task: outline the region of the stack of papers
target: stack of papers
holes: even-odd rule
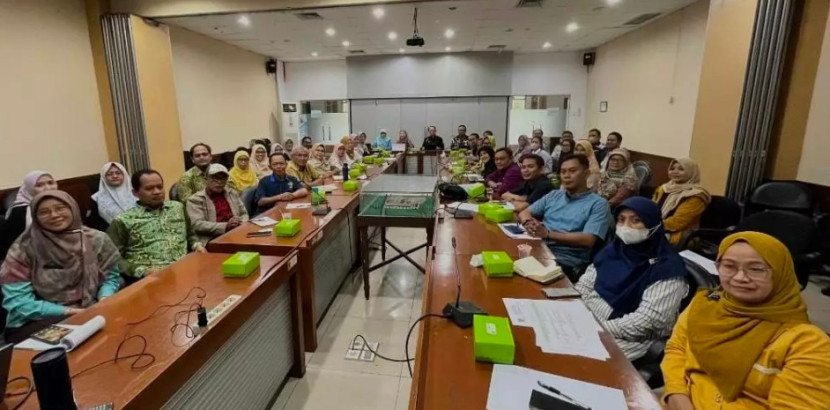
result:
[[[597,323],[593,315],[581,301],[513,299],[503,298],[510,320],[514,326],[533,327],[536,337],[536,344],[545,353],[581,356],[604,361],[610,357],[599,336],[599,332],[603,331],[602,327]]]
[[[318,189],[327,193],[329,193],[335,191],[337,188],[337,186],[333,184],[330,184],[326,185],[322,185],[317,187]],[[342,175],[341,178],[342,180]]]

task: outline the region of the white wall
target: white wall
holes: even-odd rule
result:
[[[619,131],[624,137],[623,145],[633,150],[669,157],[689,156],[698,92],[709,7],[709,0],[701,0],[689,6],[599,47],[597,51],[597,62],[588,77],[588,94],[587,127],[603,130],[603,138],[609,131]],[[608,112],[600,112],[600,101],[608,101]]]
[[[185,149],[198,142],[208,143],[217,152],[229,151],[239,146],[246,146],[251,138],[274,138],[277,134],[278,115],[276,82],[273,75],[267,75],[265,71],[265,57],[178,27],[170,27],[170,34],[178,109],[180,117],[182,144]]]
[[[347,99],[347,72],[345,60],[329,60],[325,61],[295,62],[284,62],[284,71],[280,77],[280,81],[284,81],[285,85],[281,91],[281,101],[294,103],[304,100],[338,100]]]
[[[830,129],[830,92],[830,17],[828,17],[813,92],[798,172],[797,179],[807,182],[823,185],[830,186],[830,166],[827,162],[827,154],[830,150],[830,139],[827,134]],[[786,140],[781,143],[786,144]]]
[[[582,52],[563,52],[555,53],[517,54],[514,57],[512,75],[512,95],[570,95],[569,116],[566,122],[566,128],[572,131],[575,136],[587,135],[585,124],[585,110],[588,74],[585,66],[582,65]],[[524,133],[529,135],[532,130],[528,130]]]
[[[55,178],[61,179],[97,173],[107,157],[101,113],[84,4],[82,0],[42,0],[10,1],[2,0],[0,4],[0,52],[3,62],[0,66],[0,151],[0,189],[19,186],[25,173],[36,168],[52,172]]]

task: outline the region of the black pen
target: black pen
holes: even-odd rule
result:
[[[559,390],[551,386],[545,384],[541,381],[537,381],[537,384],[541,387],[570,401],[574,404],[586,410],[591,410],[591,408],[563,393]]]

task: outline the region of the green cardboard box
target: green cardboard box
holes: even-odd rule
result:
[[[382,165],[386,162],[385,161],[384,157],[379,157],[374,159],[376,160],[374,161],[375,165]]]
[[[343,182],[342,189],[345,191],[354,191],[358,189],[358,182],[355,180],[350,180]]]
[[[374,164],[375,162],[376,157],[372,155],[371,156],[367,156],[363,157],[363,163],[366,164]]]
[[[274,231],[276,236],[285,237],[290,237],[295,235],[300,232],[301,228],[301,221],[298,219],[284,219],[278,222],[274,227]]]
[[[260,266],[260,254],[255,252],[237,252],[222,263],[222,271],[224,276],[227,277],[243,278],[247,277]]]
[[[483,251],[482,254],[484,271],[488,277],[513,277],[513,261],[505,251]]]
[[[504,317],[500,317],[483,315],[476,315],[473,317],[474,337],[474,355],[476,360],[480,361],[504,364],[513,364],[515,356],[515,343],[512,334],[510,323],[508,319]]]
[[[471,198],[476,198],[484,196],[486,192],[486,189],[484,185],[485,184],[477,183],[466,189],[467,194]]]
[[[353,169],[349,171],[349,177],[355,179],[359,177],[362,173],[363,172],[359,169]]]
[[[486,212],[485,216],[488,221],[499,223],[505,222],[513,220],[513,211],[509,209],[503,208],[499,208],[497,209],[493,209]]]
[[[488,202],[486,203],[480,204],[478,207],[478,213],[486,216],[486,212],[496,209],[500,209],[504,207],[500,204],[495,202]]]

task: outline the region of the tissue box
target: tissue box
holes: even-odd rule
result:
[[[350,178],[355,179],[359,177],[362,173],[363,172],[359,169],[353,169],[349,171],[349,176]]]
[[[497,209],[493,209],[486,212],[485,216],[488,221],[499,223],[505,222],[513,220],[513,211],[509,209],[503,208],[499,208]]]
[[[376,157],[374,161],[375,165],[383,165],[385,163],[385,159],[382,157],[378,157],[377,159]]]
[[[375,162],[376,157],[372,155],[373,156],[367,156],[363,157],[363,163],[366,164],[374,164]]]
[[[238,252],[226,260],[222,264],[222,272],[225,277],[234,277],[243,278],[247,277],[260,266],[260,257],[259,253],[253,252]]]
[[[474,345],[474,355],[476,360],[480,361],[504,364],[513,364],[515,355],[515,343],[513,338],[509,320],[503,317],[499,317],[482,315],[476,315],[473,317]]]
[[[478,207],[478,213],[486,216],[486,213],[492,210],[504,208],[501,204],[494,202],[488,202],[486,203],[480,204]]]
[[[350,180],[343,182],[342,189],[345,191],[354,191],[358,189],[358,182],[355,180]]]
[[[471,185],[467,190],[466,190],[469,197],[474,198],[480,197],[485,195],[486,191],[484,184],[478,183]]]
[[[484,271],[488,277],[513,277],[513,260],[503,251],[483,251],[482,254]]]
[[[287,237],[293,236],[300,232],[301,228],[301,221],[298,219],[284,219],[277,223],[274,227],[274,231],[276,236]]]

